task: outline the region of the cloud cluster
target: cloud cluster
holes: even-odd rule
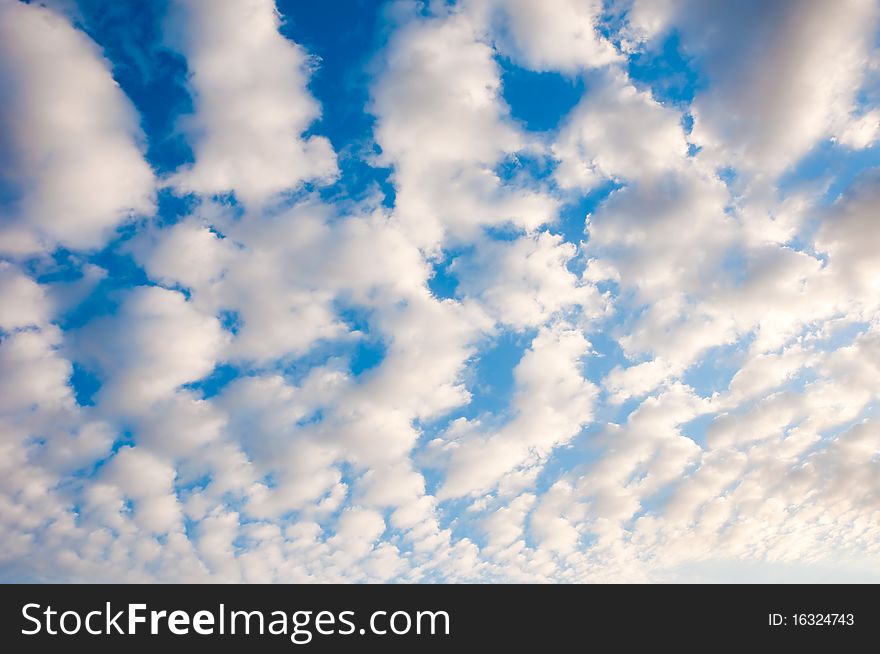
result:
[[[183,59],[193,112],[175,117],[193,159],[158,181],[144,153],[153,135],[115,78],[122,75],[85,19],[33,3],[0,1],[0,87],[8,99],[0,115],[0,571],[7,580],[342,581],[635,581],[730,578],[759,565],[783,576],[852,562],[857,575],[875,575],[880,556],[880,423],[876,415],[880,385],[880,185],[877,173],[877,4],[868,0],[752,3],[670,1],[390,3],[382,17],[388,36],[370,56],[367,122],[362,168],[388,171],[388,181],[352,198],[341,189],[352,169],[337,164],[332,121],[321,122],[322,106],[349,96],[320,97],[309,83],[320,61],[288,36],[290,20],[270,0],[170,2],[156,47]],[[551,129],[536,131],[517,115],[505,73],[522,69],[583,91]],[[658,76],[697,78],[692,97],[668,98]]]

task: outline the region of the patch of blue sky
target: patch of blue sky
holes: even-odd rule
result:
[[[824,140],[815,147],[780,178],[777,187],[780,196],[785,197],[804,188],[822,189],[821,204],[830,205],[840,198],[842,193],[851,187],[865,171],[880,167],[880,142],[864,149],[853,149],[830,140]]]
[[[445,480],[445,474],[442,469],[432,464],[434,463],[429,464],[422,460],[425,447],[432,439],[438,436],[448,425],[448,421],[433,421],[430,425],[423,427],[421,424],[416,427],[422,427],[422,436],[413,451],[413,459],[419,472],[423,476],[426,492],[430,495],[435,495]]]
[[[358,377],[377,367],[384,359],[387,347],[381,337],[371,332],[367,314],[355,307],[339,305],[338,310],[339,317],[351,331],[348,336],[338,339],[320,341],[303,354],[292,356],[282,361],[271,364],[268,369],[254,363],[242,362],[224,362],[217,365],[211,373],[203,378],[185,385],[189,389],[199,392],[204,398],[210,398],[223,391],[226,386],[239,377],[268,371],[283,374],[288,383],[296,385],[302,382],[315,367],[334,365],[347,368],[353,376]],[[244,326],[244,322],[236,312],[224,311],[217,315],[225,329],[235,334]]]
[[[617,280],[611,279],[602,279],[595,282],[595,285],[600,294],[616,297],[621,294],[621,285]]]
[[[342,344],[345,348],[351,374],[357,377],[379,366],[384,359],[387,351],[387,345],[380,334],[376,333],[371,327],[369,312],[355,306],[340,306],[338,308],[338,316],[356,336],[351,342]]]
[[[498,509],[508,506],[506,500],[499,501],[494,490],[479,498],[471,496],[449,499],[439,504],[440,526],[449,529],[455,540],[467,538],[482,548],[490,544],[484,520]],[[575,445],[557,447],[545,461],[541,462],[534,484],[528,491],[540,496],[547,492],[553,484],[562,479],[568,478],[573,470],[584,469],[601,458],[601,452],[597,449],[591,452]],[[521,538],[528,547],[538,546],[529,528],[529,521],[533,509],[528,511],[524,521],[524,527]],[[471,508],[476,500],[479,508],[475,509]]]
[[[74,330],[97,318],[115,314],[126,291],[139,286],[145,286],[153,284],[143,269],[126,250],[126,244],[134,231],[129,228],[123,228],[119,236],[100,251],[85,255],[76,255],[63,248],[56,249],[49,260],[34,261],[29,265],[39,283],[71,288],[74,295],[80,291],[75,288],[76,283],[85,283],[83,269],[87,263],[106,271],[91,287],[83,286],[84,294],[57,317],[55,322],[65,331]],[[70,382],[77,402],[82,406],[94,405],[94,397],[102,385],[99,375],[83,362],[74,361]],[[188,295],[187,289],[178,288],[184,295]]]
[[[250,372],[258,373],[275,372],[283,375],[288,383],[294,385],[300,385],[314,369],[324,366],[337,367],[343,369],[349,367],[359,338],[354,336],[350,338],[333,340],[323,340],[316,343],[305,353],[290,356],[286,359],[274,362],[268,368],[255,366]]]
[[[502,96],[509,107],[511,117],[522,125],[527,131],[544,132],[556,129],[564,118],[579,101],[584,91],[585,85],[582,77],[565,75],[557,72],[542,72],[530,70],[517,65],[507,57],[496,58],[502,70]]]
[[[689,421],[680,425],[679,428],[682,434],[686,436],[701,446],[705,448],[707,430],[718,415],[713,412],[701,414]]]
[[[109,463],[120,450],[125,447],[133,447],[136,443],[136,438],[133,430],[128,425],[120,425],[117,431],[117,436],[111,446],[111,451],[109,455],[95,463],[94,470],[95,473]]]
[[[508,330],[503,331],[493,338],[491,342],[482,348],[469,367],[468,389],[473,393],[473,399],[460,415],[473,420],[483,414],[501,415],[508,407],[516,389],[514,369],[530,346],[536,332],[532,329],[520,332]]]
[[[582,241],[588,240],[588,236],[585,232],[587,217],[596,211],[602,203],[610,197],[613,192],[623,187],[621,182],[611,179],[607,179],[593,187],[584,194],[574,195],[568,195],[560,210],[558,219],[552,226],[551,231],[561,234],[566,241],[578,244]]]
[[[190,542],[197,542],[198,534],[198,529],[200,522],[192,518],[185,512],[183,512],[182,522],[184,534]]]
[[[584,360],[584,366],[583,370],[585,377],[594,383],[599,384],[615,366],[625,366],[629,364],[619,344],[609,331],[605,329],[603,324],[595,331],[589,333],[588,338],[592,347],[592,351]]]
[[[471,420],[480,419],[490,429],[501,428],[506,421],[513,418],[509,411],[516,388],[514,374],[516,365],[530,346],[534,333],[503,332],[489,349],[482,352],[472,367],[473,378],[468,386],[473,394],[472,402],[461,411],[455,413],[454,417],[465,417]],[[626,418],[641,402],[635,399],[617,404],[606,403],[603,396],[596,406],[597,418],[589,424],[569,443],[556,449],[550,453],[536,479],[535,492],[545,492],[553,483],[567,472],[599,459],[602,449],[595,446],[595,439],[606,422],[624,422]],[[600,343],[606,347],[596,348],[603,354],[586,357],[584,364],[587,377],[597,383],[612,367],[625,361],[619,346],[606,333],[598,333],[592,339],[594,347]],[[479,542],[483,537],[479,530],[472,532],[466,515],[456,522],[454,533],[458,536],[466,536]],[[445,478],[443,474],[429,468],[423,471],[429,492],[435,492]],[[445,417],[431,425],[426,425],[423,431],[427,437],[422,442],[428,442],[448,426],[450,419]],[[447,504],[446,509],[453,517],[465,509],[471,500],[457,500]]]
[[[441,261],[432,262],[432,274],[428,281],[428,287],[434,297],[438,299],[452,299],[458,297],[456,295],[460,281],[457,275],[455,274],[453,265],[454,257],[447,257]]]
[[[309,84],[310,90],[322,105],[321,117],[310,128],[306,134],[318,134],[328,138],[337,153],[340,174],[336,183],[320,188],[319,193],[324,199],[338,201],[342,198],[359,199],[379,192],[385,206],[392,207],[395,195],[390,179],[390,169],[376,166],[374,160],[378,152],[372,138],[374,119],[365,109],[369,106],[369,90],[375,55],[387,38],[390,26],[385,11],[386,4],[381,0],[352,0],[342,11],[336,3],[318,2],[305,3],[288,0],[280,0],[277,7],[284,18],[280,33],[305,47],[316,60]]]
[[[143,269],[134,260],[132,256],[119,247],[124,238],[117,239],[99,252],[84,259],[63,250],[56,251],[52,257],[57,267],[47,270],[36,278],[39,283],[59,282],[74,282],[82,278],[82,265],[87,262],[99,267],[107,272],[94,285],[83,299],[61,315],[56,321],[65,330],[74,329],[99,316],[113,315],[118,307],[124,291],[137,286],[150,285],[151,283]]]
[[[728,388],[733,377],[739,370],[743,362],[744,355],[743,344],[738,342],[714,347],[704,352],[696,363],[686,370],[682,377],[682,382],[693,388],[696,393],[705,398],[724,391]]]
[[[431,420],[417,422],[416,426],[422,435],[414,451],[414,460],[421,460],[425,447],[447,429],[452,421],[460,418],[481,422],[481,429],[490,432],[500,428],[513,417],[511,403],[516,391],[515,368],[531,344],[536,333],[534,329],[521,332],[508,330],[503,331],[481,346],[479,354],[470,361],[465,374],[465,382],[471,394],[471,400],[465,405],[447,414]],[[445,479],[445,474],[429,465],[419,468],[425,478],[428,493],[435,493]]]
[[[500,428],[513,417],[511,403],[516,391],[514,372],[516,366],[530,346],[536,332],[532,329],[524,332],[503,331],[481,347],[479,354],[470,361],[465,374],[465,383],[472,397],[467,404],[446,414],[430,420],[415,422],[422,435],[414,451],[414,459],[420,460],[427,444],[446,430],[452,421],[461,418],[482,423],[482,429],[491,431]],[[446,476],[429,466],[423,470],[429,492],[434,492]]]
[[[735,168],[730,166],[724,166],[716,170],[716,176],[730,189],[734,186],[738,178],[738,174]]]
[[[601,459],[603,454],[602,448],[597,446],[597,439],[605,429],[605,423],[593,419],[577,436],[567,443],[557,447],[552,451],[544,462],[536,478],[534,489],[538,493],[546,492],[554,483],[590,466]]]
[[[694,124],[694,119],[693,114],[687,113],[682,115],[681,124],[685,134],[691,134]],[[688,156],[693,156],[700,148],[692,144],[689,144]]]
[[[184,385],[183,388],[191,390],[199,394],[201,398],[208,399],[214,397],[220,393],[233,381],[242,375],[242,368],[228,363],[222,363],[215,366],[211,373],[199,380]]]
[[[156,213],[153,220],[157,226],[163,227],[175,224],[185,217],[194,213],[198,207],[199,203],[194,194],[178,194],[169,188],[160,188],[156,195]]]
[[[500,241],[514,241],[526,234],[525,230],[509,222],[495,225],[484,226],[482,229],[483,234],[491,240]]]
[[[77,470],[72,471],[60,480],[56,488],[69,491],[68,496],[73,497],[77,495],[76,491],[82,488],[84,482],[98,477],[102,470],[115,456],[122,448],[134,446],[136,444],[132,431],[122,428],[117,430],[117,435],[112,444],[109,453],[105,456]],[[38,443],[42,447],[46,443]]]
[[[625,528],[634,528],[636,523],[640,518],[651,515],[662,514],[664,509],[667,504],[674,496],[676,492],[681,486],[680,479],[675,479],[661,486],[660,488],[640,499],[639,508],[625,524]],[[682,477],[687,477],[694,469],[693,463],[687,470],[682,473]]]
[[[230,310],[222,310],[218,312],[217,317],[222,327],[233,335],[237,335],[243,325],[243,321],[239,312]]]
[[[820,350],[829,351],[833,351],[851,345],[858,336],[870,328],[870,323],[863,321],[845,321],[829,322],[823,331],[815,340],[811,340],[810,345]]]
[[[595,26],[598,33],[618,48],[620,48],[621,33],[624,27],[630,8],[626,3],[617,2],[616,0],[603,0],[601,12],[598,14]]]
[[[37,257],[23,263],[23,267],[33,276],[38,283],[45,284],[72,282],[82,279],[84,275],[82,268],[83,263],[87,260],[84,256],[74,253],[64,248],[58,248],[46,257]]]
[[[162,35],[168,8],[167,0],[148,2],[106,2],[102,0],[78,0],[77,4],[82,20],[80,27],[100,45],[112,66],[113,76],[140,113],[142,127],[147,135],[147,160],[159,175],[170,173],[182,165],[193,161],[193,153],[178,124],[182,116],[192,113],[193,105],[186,83],[188,73],[185,59],[167,46]]]
[[[206,473],[201,470],[191,469],[181,466],[175,481],[175,488],[181,490],[183,495],[204,491],[212,482],[214,478],[213,475]]]
[[[593,422],[597,424],[610,424],[621,425],[625,423],[631,413],[640,406],[644,398],[640,396],[632,397],[622,400],[616,399],[612,400],[610,395],[606,391],[602,390],[595,408]],[[596,432],[591,432],[594,436]]]
[[[548,181],[555,164],[549,157],[538,153],[518,152],[505,157],[492,171],[505,183],[514,182],[521,186],[538,186],[532,180]]]
[[[692,102],[697,92],[705,88],[708,82],[700,70],[698,61],[682,50],[679,33],[672,31],[653,49],[649,49],[631,54],[628,58],[627,71],[631,79],[637,84],[650,88],[653,96],[658,102],[685,110]]]
[[[358,341],[351,356],[350,363],[350,370],[352,374],[357,377],[365,373],[378,367],[384,359],[387,351],[387,347],[381,340],[375,339],[368,340],[364,339]]]
[[[77,404],[82,407],[95,405],[95,396],[101,388],[102,384],[100,378],[97,373],[81,363],[73,362],[70,382]]]

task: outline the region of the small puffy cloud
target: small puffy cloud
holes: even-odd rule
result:
[[[29,277],[23,274],[11,264],[7,262],[0,261],[0,329],[7,331],[12,331],[19,328],[44,324],[48,319],[48,309],[45,290]]]
[[[513,52],[524,65],[535,70],[559,70],[569,73],[584,69],[600,67],[618,60],[619,56],[610,42],[599,33],[599,23],[603,4],[596,0],[585,1],[573,0],[548,0],[539,4],[528,0],[510,0],[496,3],[503,14],[510,32]]]
[[[138,252],[148,273],[158,282],[168,285],[178,284],[193,289],[202,288],[222,274],[230,257],[229,246],[221,241],[208,225],[189,219],[180,222],[170,228],[153,235],[153,243],[139,245]]]
[[[122,497],[128,498],[135,503],[134,512],[135,521],[145,529],[154,533],[165,533],[181,526],[182,513],[173,488],[176,475],[173,465],[137,447],[124,447],[109,462],[102,475],[104,481],[115,486]]]
[[[678,113],[657,103],[649,92],[637,90],[620,71],[612,71],[590,77],[589,90],[567,118],[552,148],[553,154],[560,161],[554,175],[561,187],[588,189],[609,180],[652,180],[666,172],[683,167],[688,148]]]
[[[181,0],[174,5],[173,45],[186,56],[195,106],[195,115],[186,121],[187,131],[193,143],[195,162],[172,177],[172,183],[182,191],[211,195],[233,192],[246,204],[261,205],[283,191],[295,189],[307,180],[327,181],[337,174],[335,154],[328,140],[320,136],[304,136],[304,132],[320,115],[320,107],[307,88],[311,63],[305,50],[279,33],[280,19],[273,0]]]
[[[476,296],[504,323],[516,328],[537,327],[550,321],[554,317],[576,309],[591,317],[601,311],[602,300],[594,287],[580,282],[567,266],[575,258],[577,251],[575,245],[547,232],[542,232],[533,236],[527,236],[511,241],[481,243],[473,256],[456,260],[451,268],[464,279],[459,292]]]
[[[517,365],[514,372],[517,388],[513,401],[516,413],[512,420],[495,433],[465,433],[462,438],[451,432],[446,443],[436,443],[450,456],[445,482],[436,495],[443,499],[492,490],[504,476],[522,466],[529,467],[542,465],[553,450],[571,440],[592,417],[594,400],[597,393],[596,386],[584,378],[581,369],[581,360],[588,353],[590,345],[578,331],[558,327],[540,331],[529,349]]]
[[[13,189],[15,201],[3,208],[4,225],[0,229],[0,251],[13,255],[33,253],[59,245],[71,248],[96,248],[104,243],[120,223],[133,214],[146,214],[153,210],[154,175],[142,156],[143,138],[137,113],[112,76],[109,62],[104,59],[95,43],[84,33],[74,28],[65,17],[37,4],[6,1],[0,4],[0,89],[6,99],[0,118],[4,126],[0,147],[3,185]]]
[[[578,502],[572,486],[564,481],[558,481],[545,493],[541,496],[536,508],[530,517],[529,524],[531,532],[540,544],[541,548],[564,555],[576,553],[581,535],[575,525],[582,521],[585,513],[586,506]]]
[[[554,219],[557,202],[551,197],[527,187],[504,184],[494,168],[507,157],[530,145],[516,127],[501,96],[500,70],[491,46],[484,40],[484,22],[480,13],[451,8],[447,13],[426,19],[412,18],[396,31],[383,58],[383,69],[372,89],[371,111],[376,117],[375,138],[382,151],[379,162],[394,166],[393,180],[396,188],[395,217],[402,224],[409,239],[423,248],[433,250],[448,237],[471,239],[482,225],[514,224],[530,230]]]
[[[525,521],[535,502],[535,496],[529,493],[525,493],[511,500],[508,504],[497,509],[484,518],[481,525],[487,537],[489,548],[502,548],[510,545],[525,535]]]
[[[617,366],[610,371],[603,381],[603,385],[610,393],[613,401],[618,402],[624,401],[632,397],[644,396],[676,373],[676,369],[663,359],[656,358],[627,367]]]
[[[0,375],[0,409],[5,412],[27,411],[35,407],[53,408],[72,402],[72,393],[67,383],[72,371],[70,363],[57,352],[62,342],[62,331],[56,327],[51,326],[40,330],[19,331],[3,338],[0,342],[0,368],[5,374]]]
[[[0,567],[7,580],[231,582],[509,582],[666,581],[780,568],[844,579],[839,560],[865,575],[880,568],[877,404],[880,399],[880,309],[877,174],[869,169],[877,134],[876,2],[757,2],[498,0],[389,4],[380,16],[382,39],[329,39],[288,2],[289,16],[268,0],[179,0],[144,14],[118,2],[109,18],[84,6],[73,23],[41,5],[0,0],[3,178],[0,182]],[[164,169],[178,161],[184,137],[194,160],[173,173],[153,206],[153,177],[140,152]],[[193,114],[179,116],[163,96],[191,92]],[[559,128],[530,132],[528,114],[540,111]],[[333,15],[342,36],[360,14]],[[561,84],[582,97],[543,97]],[[697,83],[667,102],[684,77]],[[136,115],[113,74],[137,103]],[[328,139],[341,148],[339,171]]]
[[[341,559],[346,560],[358,559],[368,554],[377,540],[385,530],[386,526],[381,514],[372,510],[355,507],[343,512],[337,521],[334,536],[327,542],[336,549]]]
[[[181,293],[156,287],[141,287],[129,292],[117,316],[94,321],[78,335],[79,346],[83,353],[97,362],[108,382],[102,391],[104,401],[135,412],[153,410],[153,402],[172,396],[180,385],[198,380],[211,372],[227,340],[226,334],[215,317],[199,313]]]

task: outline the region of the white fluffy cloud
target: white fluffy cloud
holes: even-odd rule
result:
[[[309,85],[316,60],[287,37],[286,19],[271,1],[179,0],[165,14],[159,49],[170,44],[186,63],[194,114],[175,117],[194,159],[170,176],[157,211],[140,119],[111,76],[120,63],[103,60],[85,15],[76,23],[36,4],[0,3],[0,82],[11,100],[4,108],[0,304],[0,568],[15,579],[290,582],[479,581],[653,581],[740,575],[747,568],[822,570],[845,558],[866,575],[880,562],[877,405],[880,380],[878,177],[867,165],[876,133],[875,2],[781,2],[774,4],[675,1],[394,3],[382,15],[390,32],[371,62],[367,106],[376,153],[356,163],[390,168],[388,183],[348,197],[347,179],[318,193],[309,185],[335,182],[337,157],[322,131],[321,104],[350,96],[314,97]],[[511,65],[584,83],[582,96],[552,130],[531,132],[506,100],[504,69]],[[663,85],[643,72],[654,60],[662,76],[692,70],[695,97],[667,101]],[[673,31],[680,36],[681,71],[669,71],[660,47]],[[130,214],[143,214],[107,252],[93,253]],[[339,156],[356,158],[366,150],[359,141]],[[138,59],[147,68],[169,53]]]
[[[846,197],[841,199],[831,211],[828,220],[823,223],[816,236],[816,246],[820,251],[827,252],[830,258],[830,268],[843,282],[854,299],[871,298],[876,293],[880,272],[875,254],[880,246],[880,227],[876,218],[880,209],[880,189],[877,172],[873,171],[858,182],[857,187]]]
[[[649,180],[683,165],[687,147],[679,114],[657,103],[647,91],[638,91],[619,70],[590,78],[588,91],[577,107],[572,111],[553,146],[553,154],[560,162],[555,174],[560,185],[566,188],[589,188],[609,179],[618,180]]]
[[[0,4],[0,88],[6,99],[2,110],[3,137],[0,141],[4,184],[12,187],[15,199],[2,209],[3,225],[0,229],[0,250],[8,255],[35,253],[58,244],[72,248],[95,248],[103,244],[115,227],[132,214],[145,214],[153,211],[153,173],[142,156],[143,138],[137,113],[112,77],[109,62],[103,58],[96,44],[59,14],[38,5],[6,0]]]
[[[183,384],[197,380],[209,374],[217,361],[226,337],[219,323],[214,317],[201,314],[180,293],[155,287],[143,287],[131,290],[117,316],[94,321],[79,336],[80,349],[84,355],[96,361],[107,381],[104,387],[105,401],[135,413],[153,410],[153,403],[171,395]]]
[[[9,262],[0,262],[0,317],[0,329],[7,331],[12,331],[18,328],[43,324],[48,321],[47,306],[44,289],[27,276],[17,270]]]
[[[513,401],[516,413],[512,420],[495,433],[482,434],[478,425],[456,423],[444,439],[433,444],[449,456],[447,477],[437,496],[442,499],[492,490],[503,476],[520,468],[530,468],[542,465],[554,449],[574,437],[591,418],[596,390],[594,385],[584,378],[580,369],[582,358],[587,354],[590,345],[578,331],[557,328],[540,332],[514,371],[518,389]]]
[[[280,19],[273,0],[220,1],[204,0],[182,0],[174,5],[174,44],[187,58],[196,114],[187,121],[187,131],[193,143],[195,162],[174,176],[171,181],[182,190],[205,194],[235,193],[246,204],[260,205],[281,192],[294,189],[307,180],[327,181],[336,175],[335,153],[326,137],[302,135],[320,115],[320,107],[307,88],[310,62],[303,48],[279,34]]]
[[[526,0],[509,0],[496,3],[506,19],[511,35],[512,49],[528,68],[536,70],[558,70],[568,72],[603,66],[620,59],[614,48],[599,32],[602,3],[598,1],[553,0],[537,3]]]
[[[576,246],[549,232],[542,232],[534,236],[528,236],[512,241],[481,243],[472,256],[455,260],[451,268],[463,278],[462,293],[478,297],[500,321],[516,328],[537,327],[576,309],[591,318],[602,310],[602,299],[594,286],[582,283],[566,266],[577,254]]]
[[[506,157],[529,146],[526,137],[517,130],[501,97],[500,70],[485,34],[483,13],[468,6],[426,19],[410,17],[394,35],[384,56],[385,66],[373,90],[371,110],[377,117],[376,139],[382,150],[380,161],[394,166],[396,193],[395,214],[414,243],[431,251],[447,237],[472,238],[480,226],[511,223],[530,230],[555,218],[556,201],[531,189],[504,184],[494,169]]]
[[[873,0],[846,0],[837,4],[821,0],[776,2],[769,6],[760,2],[692,2],[688,0],[659,3],[635,0],[631,17],[637,35],[661,34],[674,27],[682,33],[682,43],[688,52],[700,57],[709,79],[707,89],[694,100],[694,139],[722,164],[728,162],[759,173],[774,172],[793,164],[822,139],[836,136],[853,147],[865,147],[877,137],[877,116],[860,112],[855,98],[864,83],[868,63],[876,56],[875,34],[880,13]]]

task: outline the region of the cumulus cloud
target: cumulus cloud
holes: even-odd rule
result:
[[[488,242],[477,248],[473,256],[455,260],[451,268],[462,276],[462,292],[470,296],[478,296],[500,321],[518,328],[537,327],[576,309],[591,317],[601,312],[602,299],[594,286],[582,282],[566,266],[577,254],[576,246],[549,232],[542,232],[537,235],[504,242]]]
[[[386,34],[362,59],[335,47],[269,1],[179,0],[157,15],[155,43],[130,42],[122,51],[88,11],[72,21],[36,3],[0,2],[3,177],[0,187],[0,567],[11,580],[303,582],[468,581],[659,581],[740,576],[744,570],[825,570],[844,558],[868,572],[880,561],[877,406],[880,377],[878,178],[871,165],[877,133],[876,3],[859,0],[763,4],[679,1],[390,3],[379,19]],[[165,170],[170,143],[159,124],[176,126],[193,159],[170,175],[154,204],[153,156]],[[143,89],[191,93],[192,114],[165,115]],[[536,132],[522,115],[541,109],[559,127]],[[671,102],[667,90],[681,79],[697,80]],[[558,83],[580,98],[542,97]]]
[[[10,332],[16,329],[48,322],[48,309],[44,289],[8,262],[0,262],[0,304],[2,316],[0,320],[0,329]]]
[[[687,151],[687,145],[678,113],[657,103],[647,91],[638,91],[621,72],[608,72],[590,78],[590,88],[582,100],[567,118],[566,123],[553,146],[553,153],[560,162],[555,174],[560,185],[565,188],[590,188],[608,180],[649,180],[669,171],[681,167]]]
[[[385,67],[374,87],[370,110],[377,116],[376,140],[382,151],[380,162],[393,165],[396,190],[395,215],[407,230],[409,239],[430,251],[448,236],[471,239],[479,226],[511,223],[530,230],[554,219],[556,203],[554,199],[529,188],[506,185],[494,169],[502,160],[529,145],[525,136],[516,127],[501,96],[500,70],[491,47],[485,40],[484,13],[465,6],[428,19],[409,18],[394,35],[384,56]]]
[[[579,363],[589,350],[589,344],[578,331],[560,328],[540,332],[515,369],[514,374],[517,384],[517,392],[513,400],[516,417],[496,433],[481,434],[477,425],[456,425],[456,429],[448,435],[447,442],[438,442],[435,446],[449,452],[450,460],[446,479],[438,494],[440,499],[491,490],[503,476],[521,467],[532,467],[544,463],[553,449],[565,443],[579,432],[581,427],[591,419],[596,391],[594,385],[583,377]]]
[[[3,125],[0,140],[3,186],[8,188],[12,198],[3,209],[2,252],[11,255],[32,254],[59,244],[70,248],[96,248],[106,241],[116,226],[133,214],[148,214],[154,209],[153,197],[154,177],[142,154],[144,138],[136,111],[111,75],[111,66],[88,36],[71,25],[66,18],[45,7],[6,0],[0,6],[0,85],[7,100],[0,115]]]
[[[105,401],[135,412],[151,410],[153,402],[171,396],[180,385],[205,377],[213,368],[226,338],[218,321],[212,316],[200,314],[180,293],[156,287],[142,287],[129,292],[118,315],[92,322],[79,337],[80,349],[84,355],[95,360],[108,381],[104,387]]]
[[[311,63],[305,50],[279,33],[280,18],[272,0],[224,1],[182,0],[175,5],[172,42],[187,58],[195,113],[185,124],[192,140],[195,162],[172,177],[172,183],[183,191],[210,194],[234,192],[244,203],[260,205],[279,193],[296,188],[305,181],[327,181],[336,175],[335,155],[328,139],[320,136],[304,136],[304,132],[320,115],[320,107],[307,88]]]
[[[841,198],[837,205],[830,213],[828,220],[823,223],[816,236],[816,245],[822,252],[827,252],[832,261],[831,268],[849,289],[855,298],[871,297],[880,278],[876,258],[873,254],[880,243],[880,231],[876,217],[880,208],[880,187],[876,170],[865,176],[845,198]]]
[[[789,1],[775,3],[771,6],[758,2],[633,2],[631,16],[636,34],[660,35],[673,27],[681,32],[686,51],[700,57],[709,79],[707,90],[694,99],[694,139],[722,163],[729,162],[757,172],[775,172],[794,163],[822,139],[837,136],[853,147],[865,147],[877,136],[876,116],[858,111],[856,96],[863,84],[868,62],[876,56],[875,34],[880,16],[876,3],[869,0],[848,0],[842,3]]]
[[[603,66],[620,59],[612,44],[600,34],[599,27],[603,3],[597,1],[581,2],[574,0],[550,0],[539,5],[527,0],[513,0],[497,3],[507,22],[514,51],[527,67],[536,70],[558,70],[570,73],[583,69]]]

